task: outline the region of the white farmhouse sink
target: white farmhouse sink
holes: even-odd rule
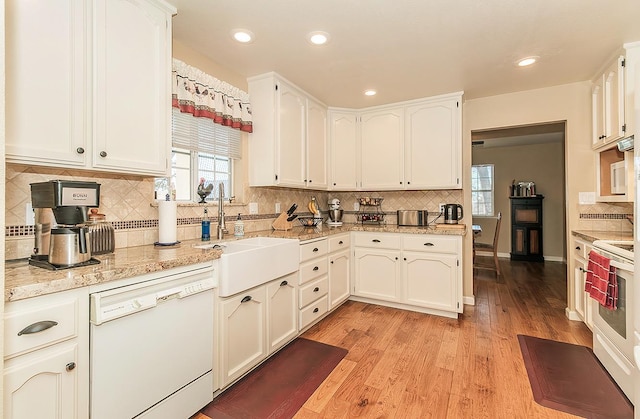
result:
[[[237,241],[214,243],[207,246],[211,248],[216,245],[221,246],[223,251],[219,263],[219,297],[225,297],[230,296],[278,278],[298,270],[300,254],[298,239],[287,239],[264,237],[256,237]]]

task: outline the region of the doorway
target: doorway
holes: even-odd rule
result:
[[[486,204],[480,211],[473,201],[473,224],[480,225],[486,237],[480,241],[487,241],[495,227],[495,216],[502,211],[503,218],[497,255],[501,258],[509,258],[512,250],[510,199],[513,183],[532,182],[535,186],[535,194],[544,196],[542,214],[542,245],[545,261],[563,262],[567,261],[566,236],[565,134],[566,125],[565,120],[545,123],[471,131],[472,149],[472,166],[489,165],[492,172],[492,211],[486,211]],[[483,195],[472,191],[472,201],[479,199]]]

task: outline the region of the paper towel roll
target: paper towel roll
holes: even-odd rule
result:
[[[159,229],[159,238],[158,242],[161,244],[172,244],[177,242],[177,201],[159,201],[159,219],[158,223]]]

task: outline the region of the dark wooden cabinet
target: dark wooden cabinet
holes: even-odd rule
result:
[[[511,251],[510,256],[512,260],[544,261],[543,250],[543,238],[542,234],[543,212],[542,202],[544,197],[540,195],[533,197],[511,197]]]

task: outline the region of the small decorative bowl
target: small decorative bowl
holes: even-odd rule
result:
[[[302,226],[305,227],[313,227],[317,226],[322,219],[309,216],[305,217],[298,217],[297,219]]]

